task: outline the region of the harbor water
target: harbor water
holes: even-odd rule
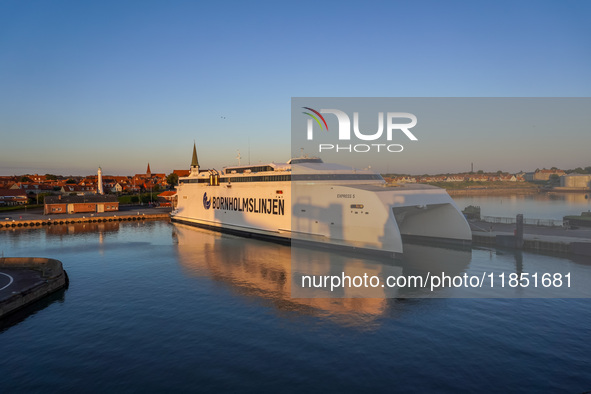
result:
[[[587,193],[546,193],[498,195],[478,195],[472,196],[456,195],[452,196],[458,207],[463,209],[470,205],[481,207],[481,216],[508,217],[514,217],[518,214],[523,214],[525,218],[538,219],[547,219],[562,220],[564,216],[571,215],[579,215],[583,212],[591,211],[591,195]]]
[[[591,299],[583,298],[452,298],[457,293],[443,290],[443,297],[412,298],[400,293],[396,298],[292,298],[290,291],[290,247],[206,231],[162,221],[78,224],[0,231],[0,252],[7,256],[34,256],[61,259],[70,277],[70,287],[0,323],[0,387],[2,392],[208,392],[300,392],[304,391],[451,392],[583,392],[591,390]],[[512,270],[541,266],[570,271],[576,277],[589,277],[590,263],[561,257],[487,250],[450,251],[427,247],[426,252],[417,247],[415,255],[446,255],[457,264],[457,272],[479,272],[485,269]]]

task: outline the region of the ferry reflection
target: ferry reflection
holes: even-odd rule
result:
[[[189,275],[205,276],[230,286],[238,294],[266,299],[281,311],[296,311],[308,314],[329,316],[337,319],[340,323],[357,325],[365,324],[385,314],[396,314],[399,308],[392,308],[397,298],[430,296],[428,289],[397,289],[378,286],[374,288],[341,287],[332,291],[328,288],[303,288],[298,284],[302,274],[324,276],[345,274],[352,277],[365,275],[384,277],[390,275],[412,275],[424,276],[437,270],[456,275],[466,269],[470,261],[471,252],[463,250],[452,250],[409,245],[405,258],[401,261],[368,259],[341,255],[320,250],[296,249],[272,243],[225,235],[175,223],[172,235],[176,243],[179,262]]]

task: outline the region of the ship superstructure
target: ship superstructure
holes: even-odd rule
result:
[[[286,242],[296,241],[331,247],[391,254],[403,253],[403,238],[443,241],[464,244],[471,242],[471,232],[467,221],[444,189],[426,185],[388,185],[380,175],[368,170],[360,170],[338,164],[325,163],[319,158],[299,157],[284,163],[230,166],[221,171],[200,169],[194,145],[190,176],[179,179],[177,190],[177,206],[172,215],[172,221],[248,236]]]

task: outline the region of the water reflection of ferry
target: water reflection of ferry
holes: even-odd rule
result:
[[[200,170],[194,146],[190,175],[179,179],[177,208],[172,215],[172,221],[249,236],[287,242],[291,240],[344,249],[365,250],[390,254],[403,253],[402,238],[418,238],[466,244],[471,242],[472,235],[467,221],[444,189],[425,185],[407,185],[388,188],[381,176],[368,170],[357,170],[346,166],[324,163],[318,158],[297,158],[285,163],[271,163],[262,165],[226,167],[220,172],[213,170]]]
[[[321,251],[312,252],[299,248],[289,248],[278,244],[255,241],[245,241],[241,238],[214,233],[175,223],[173,231],[180,264],[192,275],[209,277],[228,286],[234,291],[246,296],[264,299],[270,302],[280,311],[296,311],[308,314],[329,316],[344,324],[363,325],[383,315],[395,301],[393,297],[405,297],[407,290],[381,288],[369,289],[347,288],[332,292],[325,289],[302,289],[294,282],[297,278],[295,271],[318,275],[327,275],[345,273],[352,276],[365,274],[382,276],[406,274],[410,272],[421,275],[432,269],[446,270],[450,273],[459,273],[465,270],[470,260],[470,252],[426,247],[414,244],[400,266],[391,264],[389,259],[363,259]],[[292,253],[297,253],[297,258],[292,261]],[[410,266],[415,266],[411,271],[406,269]]]

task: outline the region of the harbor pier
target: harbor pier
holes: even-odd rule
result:
[[[58,260],[46,258],[24,257],[6,257],[0,259],[0,318],[37,301],[54,292],[68,286],[68,281],[67,274],[63,268],[62,263]]]
[[[73,224],[78,223],[94,223],[111,222],[134,221],[157,220],[170,219],[170,208],[149,208],[127,207],[127,209],[116,212],[91,214],[61,214],[45,215],[41,212],[36,212],[24,214],[20,212],[17,214],[11,212],[12,215],[4,215],[0,216],[0,230],[49,226]]]
[[[497,247],[545,253],[579,256],[591,256],[591,228],[580,228],[574,229],[567,227],[547,227],[521,224],[520,226],[515,223],[492,223],[480,220],[468,220],[472,230],[472,244],[479,245]]]

